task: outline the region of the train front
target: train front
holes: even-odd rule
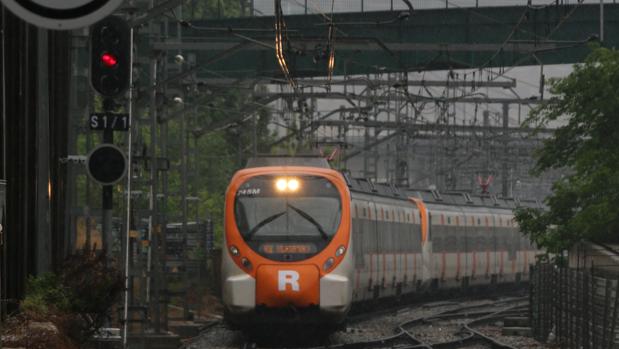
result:
[[[350,240],[351,230],[350,195],[344,179],[339,172],[325,168],[279,166],[244,169],[235,174],[226,194],[225,221],[225,249],[222,254],[222,292],[226,319],[237,326],[274,322],[329,325],[340,323],[350,308],[352,292],[353,261]]]

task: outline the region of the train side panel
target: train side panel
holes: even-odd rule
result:
[[[536,252],[526,238],[521,235],[509,209],[472,206],[468,207],[431,203],[426,204],[428,218],[427,241],[422,241],[421,211],[412,201],[403,199],[395,199],[363,193],[352,193],[351,209],[353,213],[354,268],[353,301],[359,301],[394,296],[431,289],[454,288],[495,283],[515,282],[528,279],[528,267],[534,261]]]

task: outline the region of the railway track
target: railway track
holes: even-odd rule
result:
[[[502,349],[520,349],[524,346],[504,343],[487,332],[499,332],[500,326],[496,326],[506,317],[526,315],[528,303],[526,297],[511,297],[498,300],[446,301],[403,306],[355,316],[349,320],[350,327],[345,331],[338,332],[324,339],[311,338],[307,340],[296,338],[291,342],[281,337],[281,333],[272,335],[269,342],[254,341],[238,331],[233,334],[219,323],[202,333],[213,341],[200,344],[197,340],[194,344],[189,343],[185,348],[190,349],[207,348],[253,349],[290,348],[299,347],[311,349],[381,349],[385,348],[400,349],[426,348],[433,349],[450,349],[454,348],[479,349],[491,348]],[[382,331],[359,330],[365,323],[376,321],[378,326],[383,326]],[[220,345],[214,340],[222,336],[232,338]],[[543,348],[543,346],[525,346],[528,348]],[[487,331],[491,327],[495,331]]]
[[[476,324],[486,323],[486,321],[496,321],[508,315],[513,315],[516,310],[526,304],[526,298],[516,298],[498,302],[494,304],[485,304],[466,306],[440,305],[449,309],[430,315],[407,320],[399,324],[395,330],[395,334],[391,336],[382,338],[372,341],[359,342],[327,346],[331,348],[353,349],[408,348],[448,349],[457,348],[489,348],[512,349],[516,348],[502,343],[484,334],[472,326]]]

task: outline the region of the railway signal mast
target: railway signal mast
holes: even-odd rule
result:
[[[120,181],[125,175],[127,171],[127,161],[125,155],[121,149],[113,145],[114,140],[113,131],[129,131],[129,115],[114,112],[118,105],[114,100],[125,93],[130,84],[131,60],[131,30],[127,22],[118,16],[108,16],[94,25],[91,30],[90,71],[90,79],[92,88],[103,97],[103,113],[92,113],[89,117],[89,126],[91,130],[103,130],[103,143],[93,150],[88,156],[86,166],[87,172],[94,181],[102,185],[103,233],[103,247],[108,250],[111,248],[111,231],[113,200],[113,194],[112,185]]]

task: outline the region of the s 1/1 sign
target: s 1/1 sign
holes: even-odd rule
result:
[[[94,113],[89,116],[89,128],[92,130],[105,130],[124,131],[128,131],[129,127],[129,118],[128,114],[99,113]]]

